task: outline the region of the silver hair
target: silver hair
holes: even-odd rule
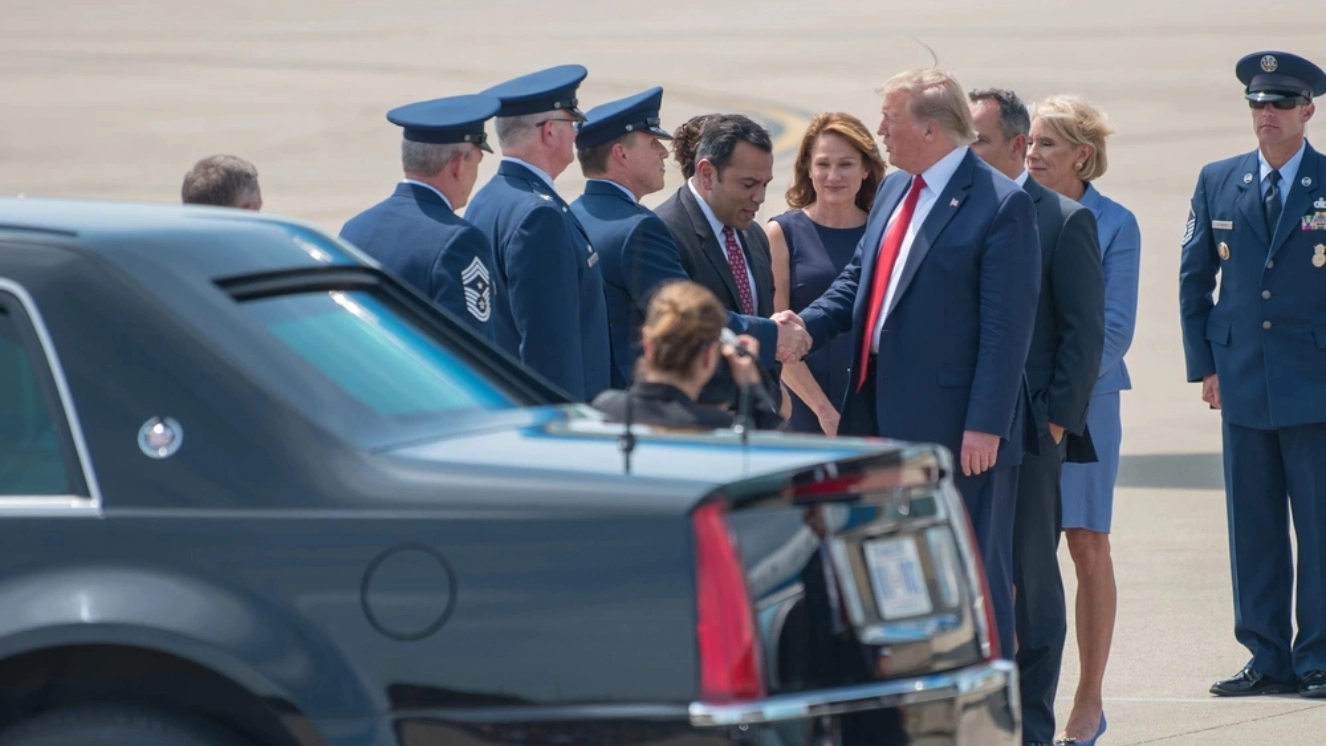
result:
[[[415,142],[403,139],[401,147],[403,171],[424,176],[434,176],[441,172],[454,156],[460,154],[468,160],[473,146],[467,143],[436,144]]]
[[[498,117],[495,121],[495,128],[499,143],[502,148],[507,148],[521,143],[530,131],[534,129],[536,123],[545,118],[546,113],[536,113],[509,117]]]

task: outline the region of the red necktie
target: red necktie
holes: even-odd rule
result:
[[[747,270],[743,252],[735,237],[734,229],[729,226],[724,226],[723,233],[725,241],[727,258],[737,286],[743,314],[749,316],[755,315],[754,303],[747,274]]]
[[[868,362],[876,325],[882,312],[894,266],[907,231],[920,193],[926,184],[920,174],[914,177],[911,188],[905,198],[901,211],[886,232],[881,245],[875,266],[866,325],[864,330],[861,355],[855,391],[860,391],[865,382]]]

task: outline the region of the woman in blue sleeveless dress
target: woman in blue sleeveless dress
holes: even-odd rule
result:
[[[1082,204],[1096,217],[1105,281],[1105,339],[1099,375],[1088,408],[1087,425],[1098,460],[1092,463],[1064,463],[1061,478],[1062,525],[1078,579],[1075,618],[1081,669],[1070,715],[1056,743],[1093,744],[1108,724],[1103,711],[1103,679],[1111,645],[1117,606],[1117,592],[1110,549],[1112,509],[1122,438],[1120,392],[1132,388],[1124,357],[1133,340],[1138,302],[1141,235],[1134,213],[1102,194],[1090,183],[1107,172],[1106,142],[1112,130],[1101,112],[1076,96],[1054,96],[1033,106],[1027,161],[1029,173],[1040,184]]]
[[[852,257],[865,230],[866,220],[886,165],[867,127],[858,119],[845,113],[822,113],[813,118],[800,145],[786,199],[789,209],[766,224],[775,283],[774,312],[790,309],[798,314],[826,291]],[[788,430],[836,435],[840,414],[838,410],[846,393],[853,341],[850,335],[844,335],[800,362],[783,366],[782,379],[793,408],[788,420]]]

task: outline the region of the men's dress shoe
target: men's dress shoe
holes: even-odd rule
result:
[[[1105,714],[1102,712],[1098,729],[1096,733],[1089,739],[1084,741],[1080,741],[1074,738],[1057,739],[1052,746],[1094,746],[1099,738],[1107,730],[1107,720]]]
[[[1301,680],[1299,688],[1300,695],[1307,698],[1326,698],[1326,671],[1311,671],[1304,675]]]
[[[1210,693],[1220,696],[1247,696],[1294,693],[1298,690],[1295,683],[1276,680],[1262,674],[1246,666],[1242,671],[1233,677],[1218,681],[1210,688]],[[1322,696],[1326,696],[1326,690],[1323,690]]]

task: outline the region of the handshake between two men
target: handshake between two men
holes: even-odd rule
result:
[[[789,310],[785,310],[772,315],[772,319],[777,325],[777,339],[776,358],[780,363],[789,364],[801,361],[810,351],[813,341],[806,329],[803,321],[797,314]]]

